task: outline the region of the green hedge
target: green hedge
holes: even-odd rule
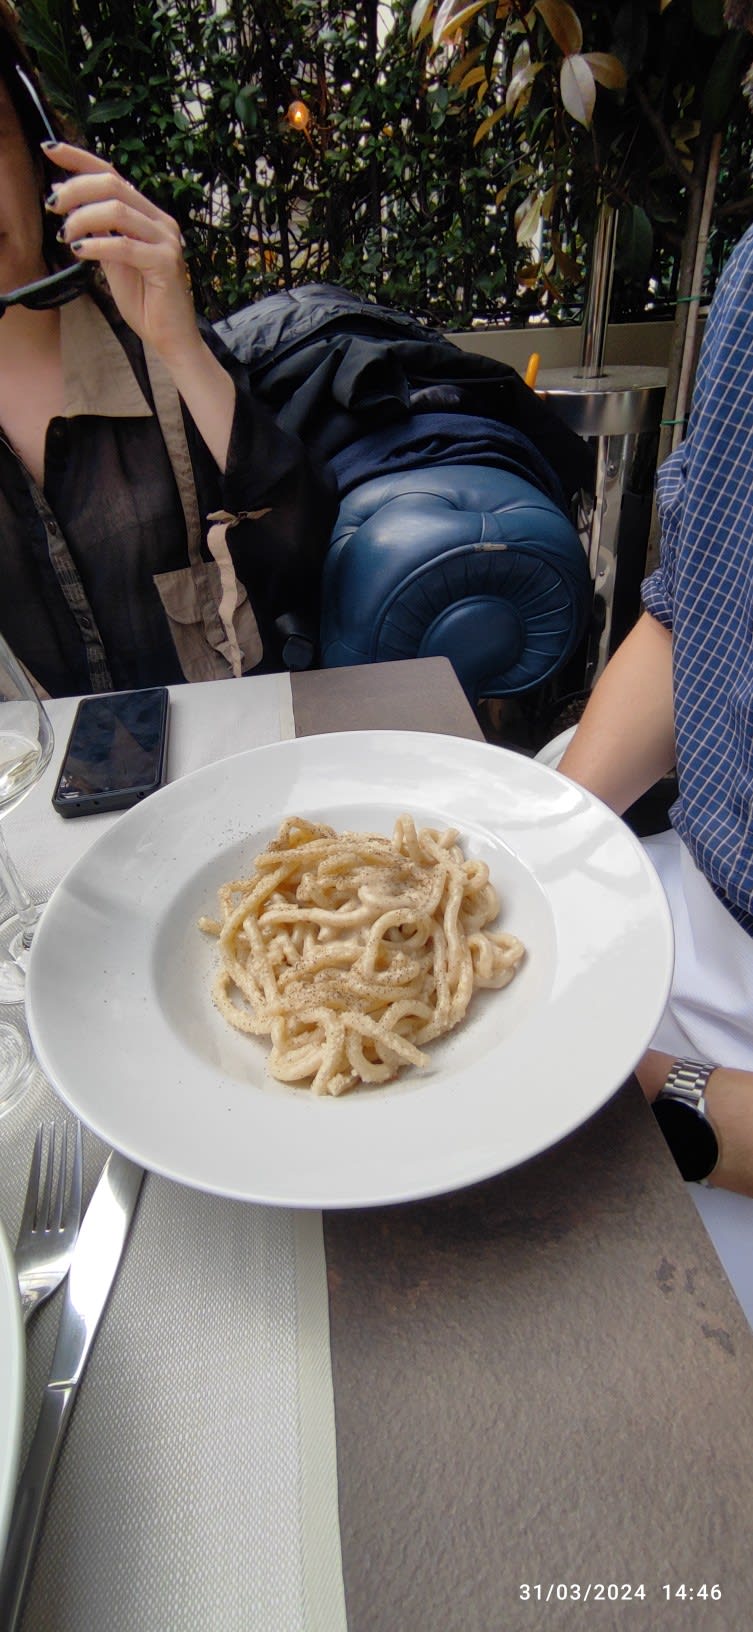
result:
[[[228,0],[222,10],[193,0],[18,0],[23,30],[52,95],[92,145],[178,218],[186,238],[197,305],[213,317],[280,287],[325,279],[423,316],[443,327],[466,327],[475,320],[522,322],[540,303],[540,292],[519,283],[529,253],[516,240],[513,214],[524,188],[513,184],[500,205],[493,202],[519,163],[513,127],[501,121],[487,141],[473,143],[484,108],[448,81],[447,65],[409,37],[410,6],[399,2],[390,11],[373,0],[342,6],[323,0]],[[636,317],[648,306],[662,316],[670,307],[682,232],[683,187],[678,175],[657,187],[650,251],[643,240],[640,278],[634,276],[638,215],[627,216],[615,289],[615,316]],[[739,98],[730,121],[709,276],[750,219],[750,138]],[[582,300],[585,238],[580,236],[566,293],[549,311],[552,321],[572,321]],[[678,28],[704,4],[719,7],[722,0],[672,0]],[[646,4],[598,9],[625,14],[649,10]],[[289,108],[302,102],[304,126],[291,124]],[[677,82],[678,119],[687,91]],[[675,95],[669,73],[662,94]]]

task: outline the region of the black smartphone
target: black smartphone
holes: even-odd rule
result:
[[[169,696],[166,687],[155,687],[86,697],[79,703],[67,745],[59,778],[52,799],[53,808],[64,818],[130,808],[161,785],[165,774]]]

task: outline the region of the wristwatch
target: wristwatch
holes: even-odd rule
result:
[[[664,1084],[653,1103],[654,1113],[683,1178],[687,1181],[705,1183],[717,1164],[719,1156],[719,1141],[707,1113],[705,1090],[714,1066],[687,1059],[679,1059],[671,1068]]]

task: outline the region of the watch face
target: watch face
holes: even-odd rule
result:
[[[683,1178],[687,1181],[699,1181],[709,1176],[718,1160],[718,1143],[710,1123],[697,1111],[687,1104],[667,1096],[658,1098],[653,1105],[654,1113]]]

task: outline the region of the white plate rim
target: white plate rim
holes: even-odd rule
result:
[[[0,1411],[3,1420],[0,1435],[0,1558],[4,1547],[13,1503],[21,1443],[25,1387],[25,1359],[23,1326],[14,1259],[5,1231],[0,1224]]]
[[[34,1046],[44,1070],[70,1105],[98,1135],[144,1165],[171,1178],[238,1199],[298,1207],[360,1207],[412,1200],[479,1182],[556,1144],[604,1104],[637,1063],[663,1010],[672,972],[672,928],[666,899],[655,872],[636,837],[606,806],[555,771],[513,752],[467,738],[405,731],[360,731],[302,737],[248,750],[201,768],[172,783],[114,823],[71,868],[54,893],[34,940],[27,984],[27,1016]],[[44,999],[52,968],[65,981],[59,942],[60,918],[73,914],[89,890],[96,908],[96,888],[112,859],[127,867],[135,853],[147,852],[162,824],[167,831],[208,803],[210,820],[220,823],[212,802],[218,786],[231,789],[246,776],[258,792],[268,818],[272,800],[278,818],[302,806],[296,783],[307,778],[325,786],[343,803],[337,777],[363,800],[375,797],[374,776],[391,777],[397,762],[408,776],[418,776],[419,804],[428,781],[430,811],[442,805],[437,820],[452,820],[452,808],[465,794],[443,780],[472,776],[494,806],[503,793],[529,798],[532,777],[556,836],[566,822],[580,824],[577,834],[614,853],[635,879],[657,943],[657,979],[648,1000],[643,992],[641,1021],[622,1047],[619,1080],[607,1069],[604,1084],[570,1115],[561,1115],[553,1132],[531,1137],[509,1159],[498,1152],[455,1159],[412,1180],[404,1173],[394,1179],[383,1152],[382,1168],[352,1183],[313,1176],[311,1182],[268,1179],[258,1166],[246,1180],[207,1167],[205,1156],[187,1159],[185,1140],[177,1157],[153,1127],[134,1129],[120,1106],[105,1105],[61,1060],[60,1039]],[[526,850],[542,844],[529,823],[521,824],[512,850],[528,865]],[[510,841],[510,810],[498,825],[505,848]],[[558,886],[560,894],[576,881],[563,873]],[[394,814],[409,806],[401,796],[390,807]],[[265,1124],[265,1161],[269,1159],[269,1126]],[[525,928],[510,921],[508,926],[526,938]],[[575,935],[573,911],[566,932]],[[273,781],[271,794],[264,784],[265,776]],[[171,862],[161,855],[162,872]],[[67,995],[75,1002],[75,984]],[[616,888],[607,876],[604,887]],[[178,1069],[190,1069],[182,1058]]]

